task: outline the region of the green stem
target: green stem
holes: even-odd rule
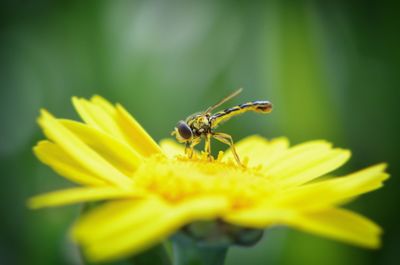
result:
[[[226,255],[228,250],[228,246],[218,246],[208,245],[197,243],[190,238],[181,236],[173,237],[173,251],[174,265],[223,265],[225,260]]]

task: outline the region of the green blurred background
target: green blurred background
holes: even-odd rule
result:
[[[167,137],[177,121],[194,112],[204,109],[235,89],[245,87],[244,92],[230,104],[267,98],[274,103],[274,113],[268,116],[249,114],[233,119],[221,128],[238,139],[255,133],[267,137],[288,136],[293,144],[308,140],[322,138],[352,150],[353,158],[341,172],[346,172],[384,161],[389,163],[392,176],[384,188],[352,203],[348,206],[370,217],[384,227],[383,246],[379,251],[365,250],[311,235],[283,228],[269,230],[261,243],[253,248],[232,248],[226,264],[310,264],[353,264],[399,264],[400,250],[399,202],[400,166],[397,160],[398,155],[400,128],[398,113],[400,94],[400,9],[396,1],[147,1],[5,1],[0,3],[0,106],[1,128],[0,147],[1,169],[0,204],[0,264],[79,264],[79,260],[65,232],[79,213],[79,206],[35,211],[26,210],[25,201],[31,195],[71,185],[36,160],[32,153],[32,146],[43,137],[35,121],[42,106],[60,117],[77,118],[69,101],[72,95],[89,97],[95,93],[123,104],[157,140]]]

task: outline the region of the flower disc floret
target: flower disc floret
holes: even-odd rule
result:
[[[173,159],[162,156],[157,156],[147,159],[137,171],[134,176],[135,184],[139,187],[160,196],[169,202],[175,203],[198,196],[216,195],[224,197],[229,200],[231,207],[236,208],[250,207],[258,202],[263,198],[270,196],[275,191],[275,184],[262,173],[259,168],[246,168],[240,167],[232,161],[225,162],[221,159],[211,162],[206,157],[192,158],[188,158],[183,156],[179,156]]]

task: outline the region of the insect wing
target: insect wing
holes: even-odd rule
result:
[[[241,88],[239,88],[239,89],[235,91],[218,102],[212,106],[207,109],[204,113],[208,113],[215,109],[236,96],[241,93],[243,89]]]

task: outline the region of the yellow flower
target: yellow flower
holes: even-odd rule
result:
[[[171,140],[162,140],[159,146],[120,104],[114,106],[99,96],[95,96],[89,100],[73,98],[73,103],[84,123],[69,120],[57,119],[43,109],[38,121],[48,139],[40,142],[33,149],[38,158],[61,175],[82,186],[37,196],[28,201],[31,207],[36,208],[102,200],[106,201],[79,219],[72,229],[73,238],[78,242],[91,260],[107,260],[137,253],[154,245],[173,234],[183,226],[199,220],[220,220],[236,226],[262,229],[277,225],[284,225],[365,247],[374,248],[379,246],[381,229],[371,221],[353,212],[338,207],[355,197],[381,187],[384,180],[388,178],[384,164],[379,164],[345,176],[319,179],[344,164],[350,157],[350,151],[332,147],[330,143],[322,140],[308,142],[290,147],[287,138],[267,140],[259,136],[251,136],[237,143],[236,148],[246,167],[237,166],[230,151],[220,152],[216,160],[210,161],[200,153],[190,159],[183,156],[183,148]]]

